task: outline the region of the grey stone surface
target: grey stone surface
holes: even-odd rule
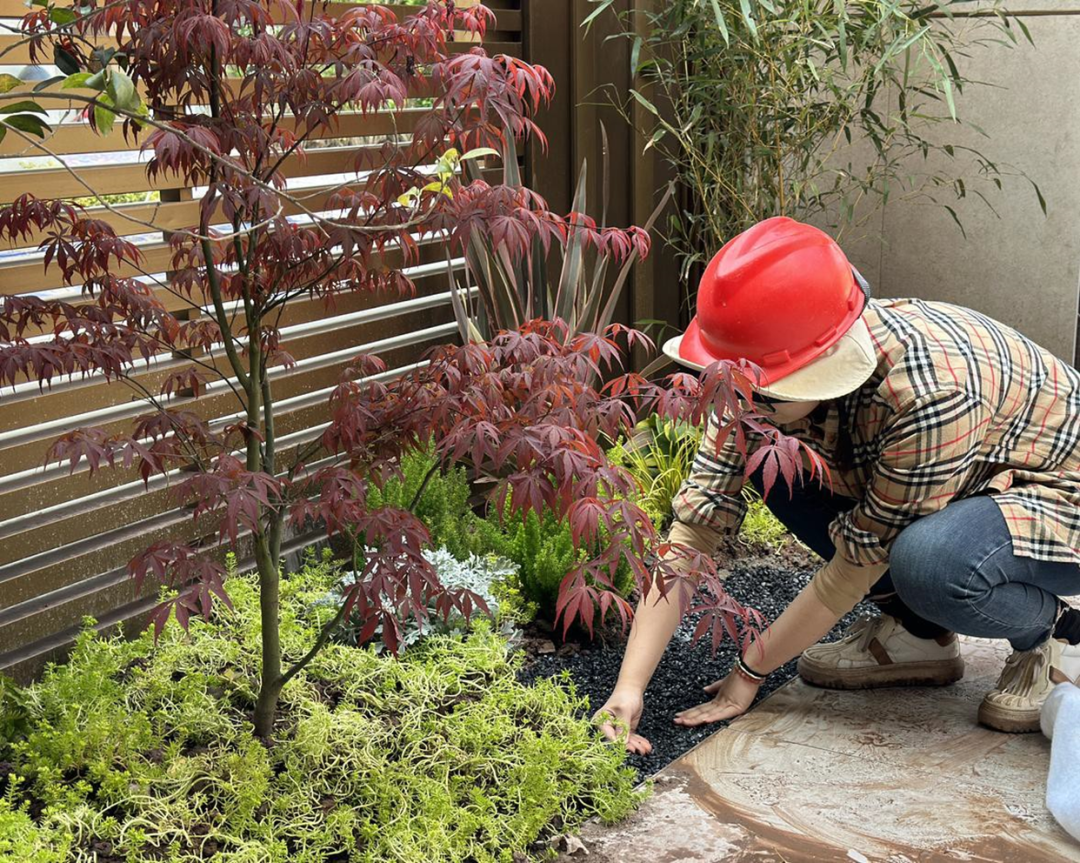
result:
[[[655,792],[635,816],[614,827],[589,824],[582,835],[591,863],[700,863],[718,861],[855,861],[881,863],[968,861],[975,863],[1066,863],[1080,860],[1080,847],[1054,823],[1044,804],[1049,743],[1039,735],[1007,735],[976,726],[975,717],[980,698],[994,683],[1008,650],[1002,643],[964,640],[968,672],[963,682],[947,688],[840,692],[816,689],[794,680],[755,709],[669,765],[655,777]]]

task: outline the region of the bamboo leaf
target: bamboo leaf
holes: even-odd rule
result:
[[[587,31],[595,20],[614,4],[614,0],[591,0],[591,2],[598,2],[598,7],[584,19],[581,25]]]
[[[754,19],[752,10],[750,4],[750,0],[739,0],[742,17],[748,28],[753,39],[757,41],[758,35],[757,25]]]
[[[950,205],[943,205],[950,215],[953,220],[960,230],[965,239],[967,238],[966,232],[955,210]]]
[[[1047,204],[1038,184],[1029,179],[1030,182],[1036,194],[1040,208],[1044,216],[1047,215]]]
[[[943,76],[942,83],[945,97],[951,118],[955,121],[957,120],[957,115],[953,92],[952,82],[948,76]]]
[[[711,0],[714,16],[717,26],[726,45],[730,47],[730,36],[725,18],[722,11],[718,0]]]
[[[1023,18],[1018,17],[1013,20],[1015,20],[1030,45],[1034,46],[1035,44],[1032,38],[1030,31]]]
[[[651,113],[658,117],[660,116],[659,112],[655,105],[644,96],[637,89],[633,89],[629,91],[636,101],[637,101]]]
[[[666,354],[662,353],[643,368],[640,373],[643,377],[647,378],[664,368],[673,362]]]

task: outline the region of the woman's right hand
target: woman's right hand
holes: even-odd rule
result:
[[[593,716],[593,722],[599,724],[601,732],[611,741],[625,739],[626,750],[631,753],[644,755],[652,752],[651,742],[636,732],[643,710],[643,698],[641,693],[634,691],[623,691],[615,689],[605,703]],[[611,721],[604,721],[605,716],[626,727],[621,730]],[[629,734],[624,737],[626,728],[630,729]]]

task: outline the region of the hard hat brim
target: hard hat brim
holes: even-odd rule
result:
[[[873,374],[878,364],[877,354],[868,327],[863,318],[859,316],[835,344],[808,364],[774,381],[766,381],[755,389],[768,397],[783,401],[822,401],[842,397],[861,387]],[[687,333],[667,340],[662,349],[665,355],[681,365],[700,371],[716,360],[704,363],[700,344],[689,328]]]

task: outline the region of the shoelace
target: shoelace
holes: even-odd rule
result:
[[[1044,646],[1029,651],[1015,652],[1008,658],[1000,678],[998,689],[1002,692],[1019,696],[1027,696],[1034,687],[1037,679],[1042,676],[1048,663],[1048,652]]]

